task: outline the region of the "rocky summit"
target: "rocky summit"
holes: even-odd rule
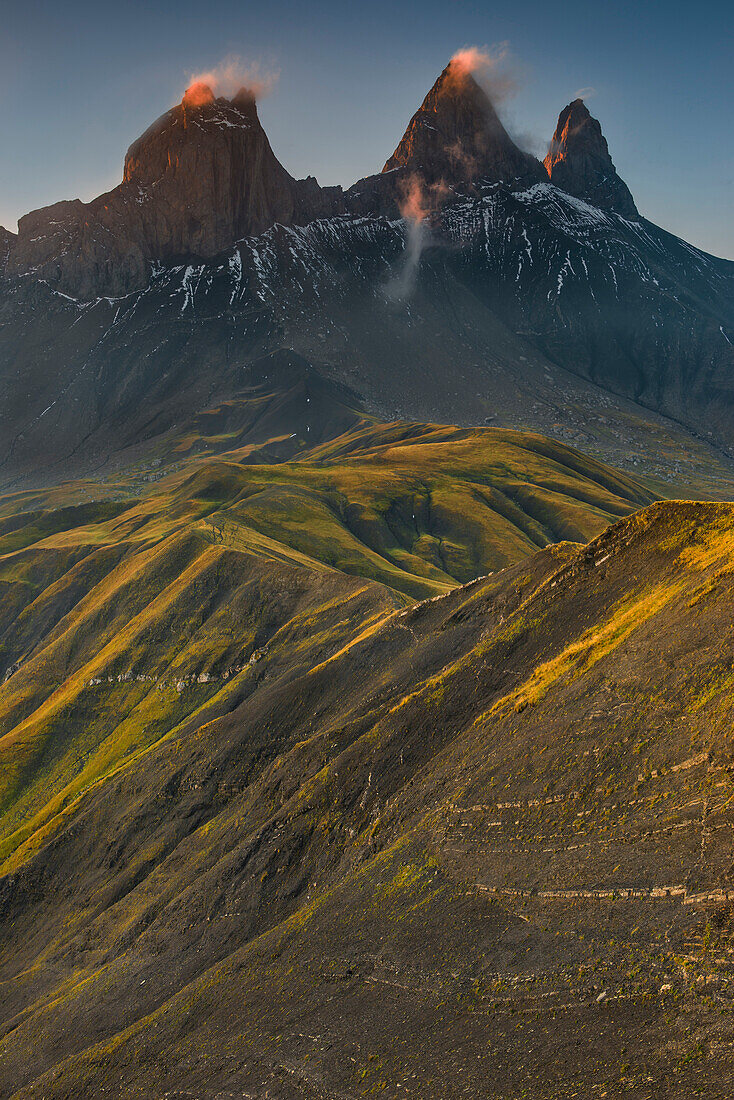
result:
[[[180,104],[158,119],[126,152],[122,184],[90,203],[63,202],[23,217],[8,267],[9,273],[32,274],[73,295],[88,297],[102,294],[120,296],[147,285],[152,263],[172,263],[185,258],[211,258],[242,237],[261,232],[276,223],[301,224],[340,210],[339,189],[321,189],[314,179],[295,181],[277,160],[259,120],[254,95],[244,88],[231,100],[216,98],[206,85],[197,85],[187,90]]]
[[[592,117],[583,101],[577,98],[562,111],[544,164],[551,183],[573,195],[583,198],[601,209],[611,210],[630,218],[640,217],[629,189],[617,173],[608,150],[608,146],[597,120]]]
[[[572,1100],[577,1097],[728,1100],[734,1093],[734,708],[734,264],[703,253],[645,219],[615,169],[599,124],[578,99],[563,111],[544,165],[513,143],[480,79],[455,57],[436,81],[383,169],[344,190],[292,178],[273,154],[249,89],[225,99],[198,82],[129,148],[120,185],[89,203],[64,202],[21,218],[18,235],[0,232],[0,1098],[177,1100],[353,1100],[377,1096],[423,1100]]]
[[[417,174],[431,184],[442,182],[447,186],[478,180],[494,183],[514,184],[518,182],[528,184],[548,179],[543,168],[535,158],[521,151],[509,136],[488,96],[470,73],[453,60],[443,71],[412,118],[398,146],[383,168],[384,173],[400,170]]]

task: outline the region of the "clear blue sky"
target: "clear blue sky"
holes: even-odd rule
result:
[[[212,67],[230,53],[280,71],[275,90],[259,107],[275,153],[294,175],[315,174],[321,183],[349,184],[361,176],[380,169],[424,95],[453,52],[464,45],[510,44],[519,89],[502,111],[511,128],[531,137],[539,151],[551,136],[559,112],[579,88],[594,87],[588,106],[601,122],[617,167],[647,217],[709,251],[734,259],[734,64],[734,5],[728,0],[568,0],[499,0],[477,3],[466,0],[374,0],[354,3],[349,0],[270,0],[256,5],[245,0],[127,0],[113,4],[88,0],[0,0],[0,148],[0,222],[12,228],[21,213],[66,197],[89,199],[119,182],[125,150],[135,137],[180,97],[190,73]]]

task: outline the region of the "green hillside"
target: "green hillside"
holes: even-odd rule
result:
[[[12,852],[47,823],[83,791],[207,706],[229,707],[247,697],[260,676],[262,650],[297,669],[340,649],[359,621],[368,626],[407,601],[444,593],[459,583],[501,567],[560,537],[583,540],[650,498],[633,482],[559,445],[519,433],[396,425],[357,430],[301,461],[250,467],[222,459],[190,464],[133,499],[118,499],[141,488],[133,480],[98,485],[79,483],[0,499],[0,675],[6,678],[0,701],[0,733],[4,764],[0,780],[1,856]]]

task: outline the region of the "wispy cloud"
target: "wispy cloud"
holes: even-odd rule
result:
[[[272,91],[279,77],[279,70],[258,61],[248,62],[235,55],[230,55],[210,69],[191,74],[188,85],[207,85],[216,96],[231,98],[243,88],[247,89],[256,99],[260,99]]]
[[[579,99],[586,100],[594,97],[597,93],[596,89],[592,86],[587,86],[576,90],[573,95],[573,99]]]

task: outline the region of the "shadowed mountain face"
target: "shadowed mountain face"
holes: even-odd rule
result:
[[[5,229],[4,227],[0,226],[0,275],[4,272],[6,264],[10,254],[10,250],[16,239],[16,235]]]
[[[246,470],[211,464],[137,502],[97,504],[33,533],[10,500],[2,501],[6,535],[19,546],[3,555],[4,612],[25,649],[2,688],[4,735],[0,965],[3,982],[0,1089],[17,1097],[244,1095],[279,1097],[398,1095],[546,1100],[600,1092],[719,1099],[732,1088],[731,674],[731,572],[734,514],[730,505],[664,503],[622,520],[587,546],[563,542],[498,573],[408,608],[391,587],[320,563],[251,524],[259,506]]]
[[[607,143],[597,120],[592,117],[581,99],[576,99],[562,111],[544,164],[551,183],[573,195],[583,198],[600,209],[611,210],[630,218],[640,218],[629,189],[618,175],[609,154]]]
[[[227,404],[232,432],[243,392],[266,382],[261,364],[268,356],[299,355],[311,372],[352,393],[350,402],[380,418],[523,427],[570,442],[632,472],[683,485],[685,494],[731,495],[731,468],[725,452],[734,442],[732,363],[734,267],[710,258],[646,223],[630,223],[544,184],[514,194],[496,185],[456,200],[430,219],[426,247],[411,283],[406,284],[406,227],[381,219],[344,216],[299,227],[277,227],[237,245],[216,260],[157,268],[145,290],[116,300],[73,301],[33,278],[5,279],[0,296],[0,485],[35,484],[117,467],[132,458],[165,459],[173,436],[195,430],[194,417]]]

